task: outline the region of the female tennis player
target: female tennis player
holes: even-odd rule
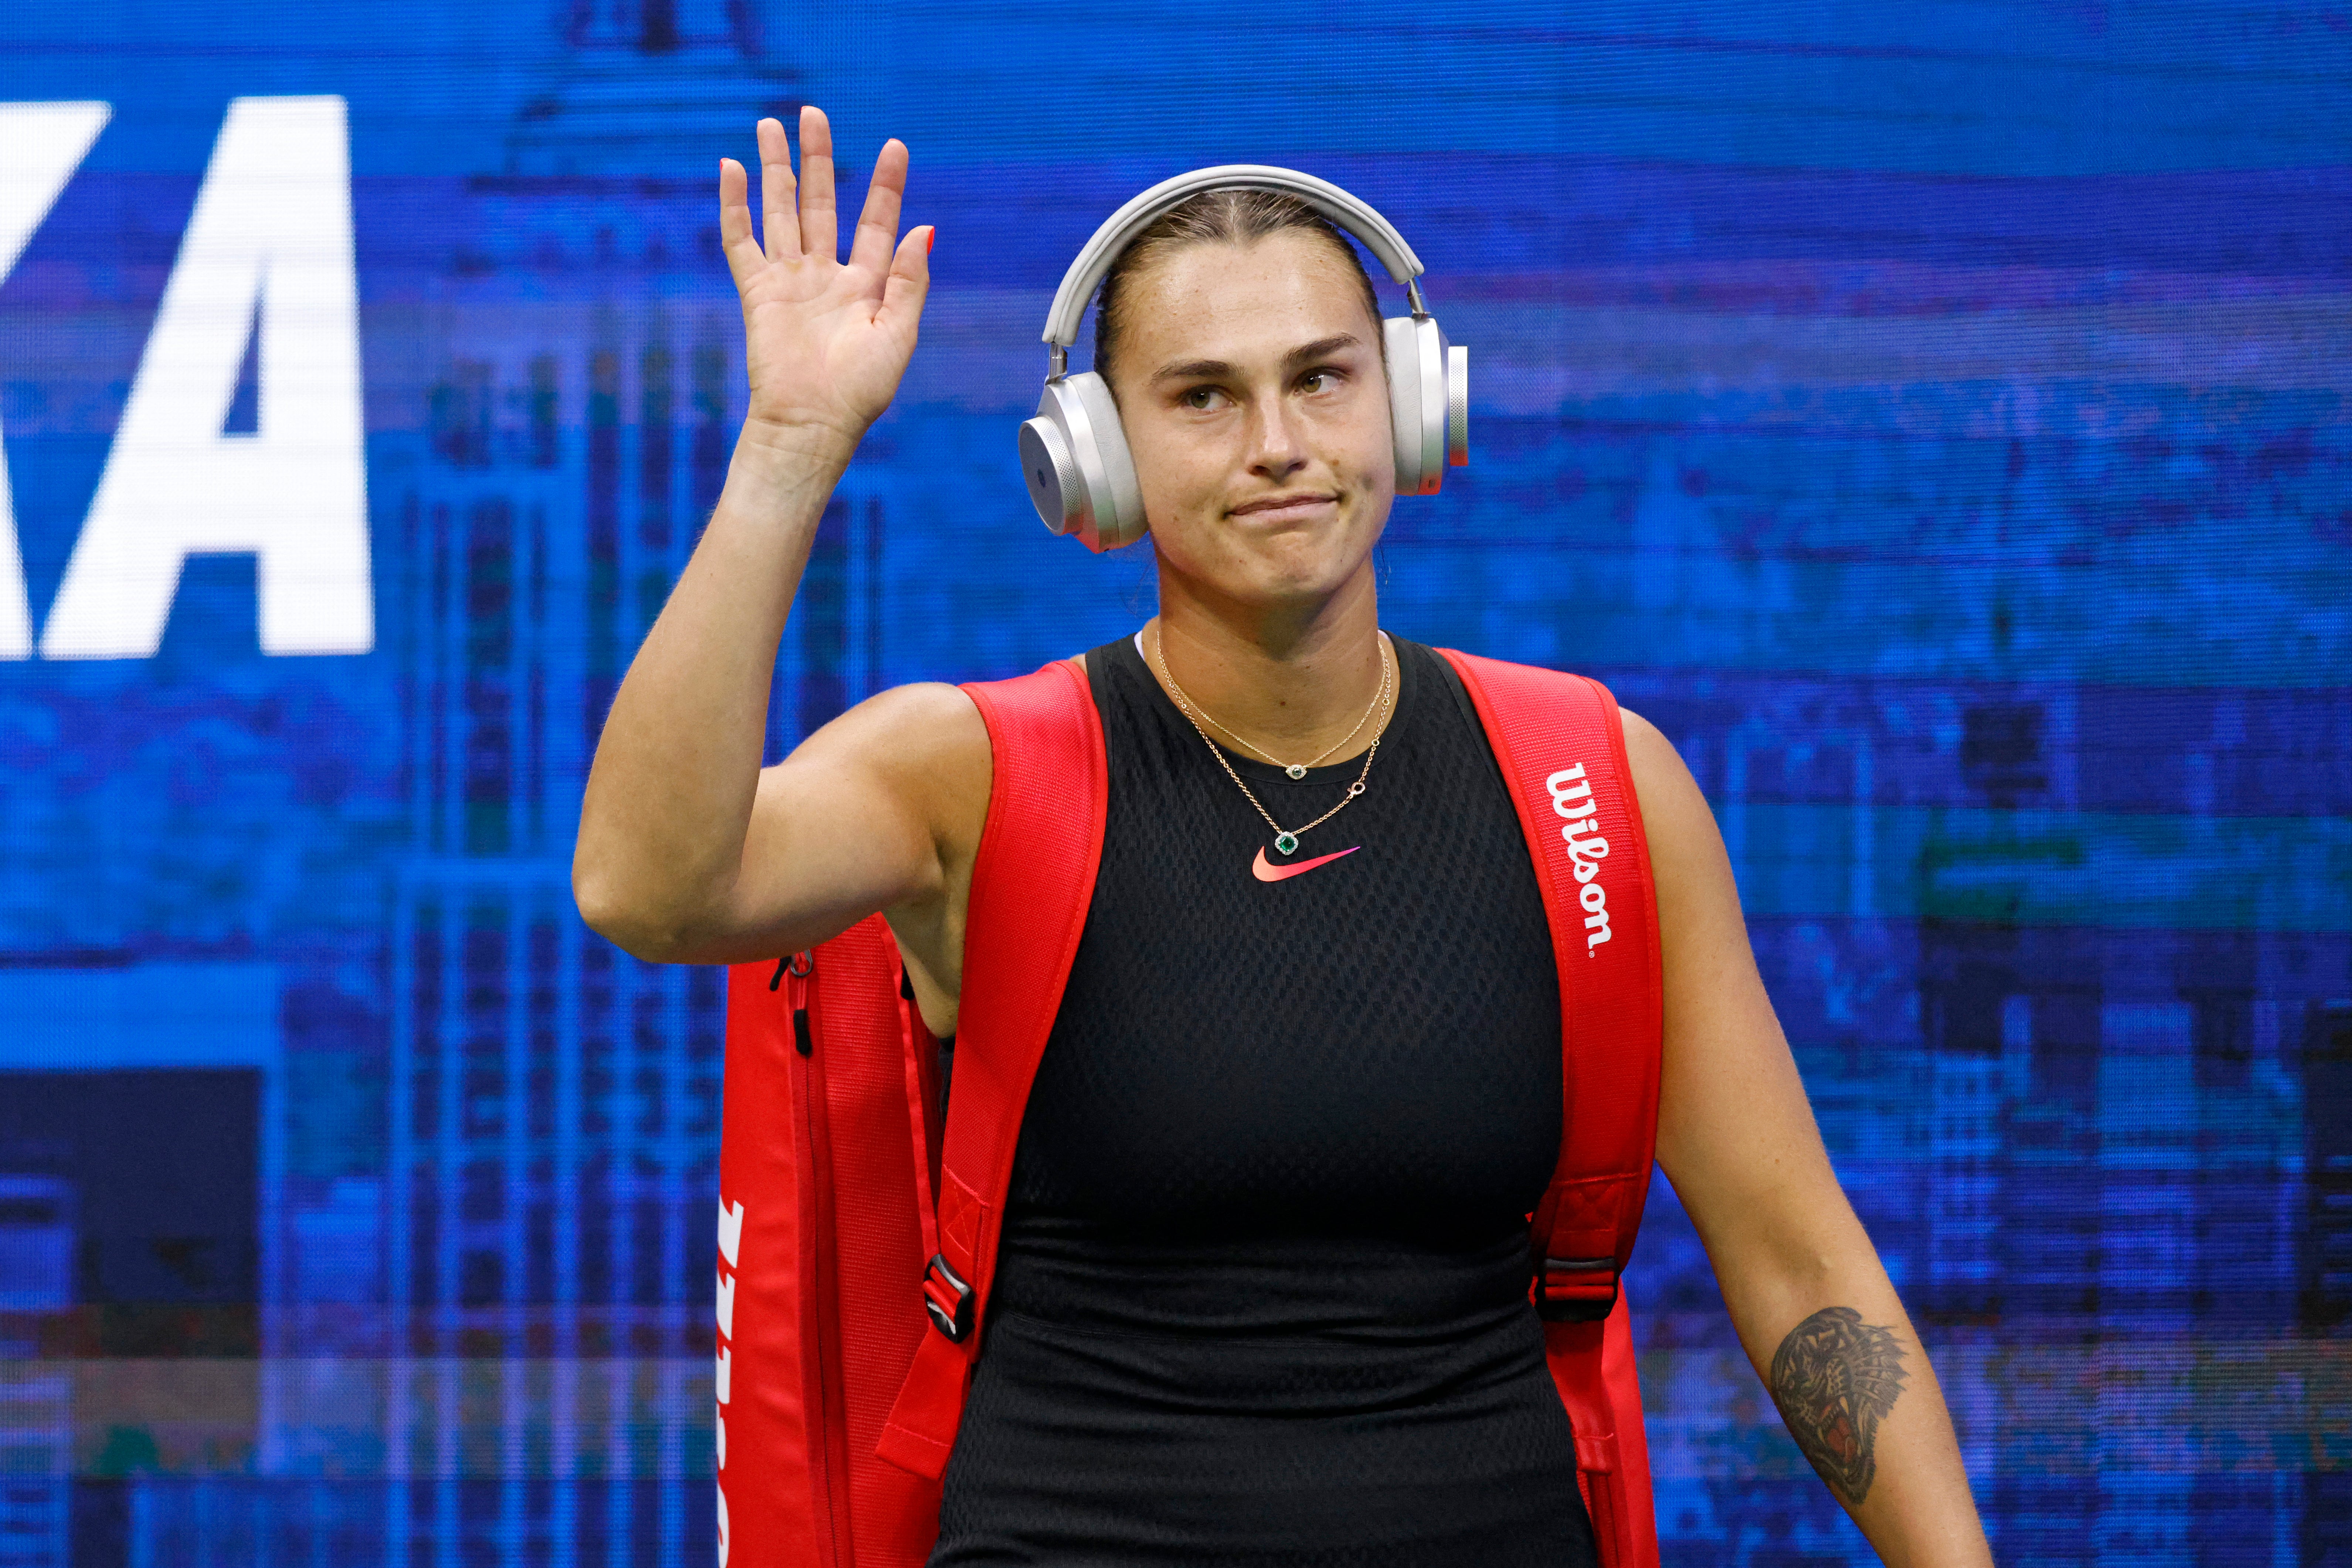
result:
[[[1444,660],[1380,628],[1372,556],[1396,492],[1391,410],[1376,300],[1352,247],[1302,201],[1262,192],[1211,191],[1166,214],[1129,245],[1102,287],[1097,350],[1131,450],[1158,564],[1159,614],[1079,659],[1106,726],[1110,816],[1084,936],[1023,1122],[986,1335],[944,1489],[935,1563],[1568,1565],[1593,1561],[1570,1423],[1549,1383],[1528,1286],[1527,1215],[1545,1189],[1561,1136],[1559,978],[1528,849],[1480,725]],[[887,690],[822,727],[777,766],[760,766],[772,668],[822,510],[908,364],[929,282],[930,226],[898,233],[908,153],[887,142],[842,262],[827,120],[807,109],[796,175],[783,126],[760,122],[764,231],[755,235],[744,168],[721,165],[720,231],[746,321],[750,404],[718,509],[614,701],[584,794],[573,881],[592,926],[649,961],[731,963],[809,948],[878,910],[891,926],[929,1027],[955,1032],[968,889],[991,792],[991,741],[971,700],[944,683]],[[1990,1563],[1937,1377],[1871,1243],[1839,1187],[1750,950],[1728,860],[1707,805],[1670,742],[1630,711],[1622,719],[1654,870],[1665,994],[1657,1157],[1705,1243],[1738,1336],[1800,1446],[1888,1563]],[[947,538],[936,570],[953,574],[969,542]]]

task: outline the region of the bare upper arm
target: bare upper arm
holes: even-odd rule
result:
[[[1663,964],[1664,1031],[1657,1158],[1716,1260],[1718,1273],[1736,1268],[1756,1250],[1810,1250],[1822,1218],[1849,1215],[1827,1159],[1800,1077],[1755,963],[1728,857],[1707,802],[1672,743],[1646,720],[1626,710],[1623,726],[1656,884]]]
[[[990,745],[984,722],[968,696],[952,686],[927,682],[881,692],[828,722],[760,776],[738,871],[708,933],[677,957],[693,962],[737,962],[808,948],[877,911],[892,911],[894,929],[938,913],[967,870],[986,812],[991,773]]]

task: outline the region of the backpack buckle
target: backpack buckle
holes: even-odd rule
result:
[[[922,1284],[925,1309],[934,1327],[950,1342],[961,1343],[971,1331],[973,1291],[971,1286],[953,1270],[942,1254],[934,1253],[927,1265]]]
[[[1614,1255],[1592,1258],[1543,1258],[1538,1282],[1536,1306],[1540,1320],[1558,1322],[1591,1322],[1603,1321],[1615,1307],[1619,1290],[1619,1269]]]

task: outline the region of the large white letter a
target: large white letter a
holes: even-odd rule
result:
[[[152,657],[160,644],[186,555],[194,552],[256,553],[260,648],[267,654],[366,653],[373,642],[346,119],[341,98],[241,98],[231,102],[100,486],[42,632],[41,651],[47,658]],[[223,434],[250,330],[258,333],[257,434]]]

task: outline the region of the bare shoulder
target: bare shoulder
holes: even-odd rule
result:
[[[853,707],[808,739],[802,751],[833,754],[853,752],[866,764],[913,779],[927,780],[959,792],[977,782],[984,801],[989,779],[992,744],[986,723],[970,695],[956,685],[937,681],[913,683],[886,689]],[[1083,676],[1087,671],[1082,652],[1065,660]]]
[[[782,772],[850,774],[913,808],[929,827],[934,842],[946,850],[976,839],[985,814],[992,768],[988,728],[971,699],[958,687],[941,682],[921,682],[888,689],[852,707],[807,738],[781,767]]]
[[[930,681],[890,689],[857,704],[814,733],[772,773],[777,803],[830,798],[845,806],[808,830],[826,842],[812,847],[812,858],[850,858],[887,868],[857,883],[856,899],[838,900],[839,912],[851,916],[879,907],[898,943],[918,1005],[933,1033],[945,1037],[957,1029],[965,922],[974,863],[986,824],[994,770],[988,726],[971,696],[956,686]]]
[[[986,726],[971,697],[958,687],[943,682],[919,682],[886,689],[854,706],[809,738],[809,743],[852,749],[877,765],[926,767],[976,762],[985,768],[990,746]]]
[[[886,797],[922,821],[942,857],[950,886],[958,883],[956,862],[974,854],[985,822],[992,779],[992,748],[987,723],[969,693],[946,682],[917,682],[887,689],[852,707],[809,736],[784,762],[766,771],[782,784],[815,784],[823,781]],[[1083,655],[1068,661],[1084,674]]]
[[[1636,711],[1620,706],[1619,713],[1633,784],[1654,858],[1659,832],[1690,827],[1688,817],[1694,807],[1712,822],[1696,782],[1674,744],[1655,725]]]
[[[1643,715],[1621,708],[1620,713],[1655,885],[1663,949],[1672,986],[1676,974],[1718,973],[1725,963],[1752,970],[1736,882],[1718,826],[1699,785],[1671,741]]]
[[[1684,931],[1667,931],[1670,950],[1676,935],[1687,934],[1693,917],[1706,913],[1718,918],[1703,922],[1717,925],[1727,903],[1731,919],[1738,921],[1737,893],[1718,826],[1701,789],[1674,744],[1654,724],[1634,711],[1620,708],[1620,713],[1659,901],[1661,921],[1684,927]]]
[[[1646,754],[1654,761],[1658,748],[1680,760],[1672,744],[1656,726],[1636,711],[1621,704],[1618,709],[1621,724],[1630,754],[1638,768]]]

